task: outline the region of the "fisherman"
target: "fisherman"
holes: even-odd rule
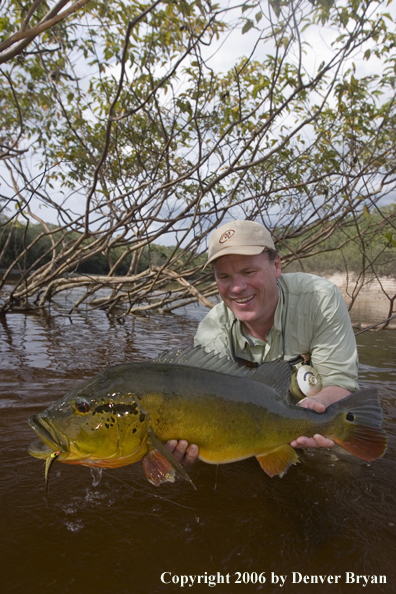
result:
[[[346,397],[357,389],[358,361],[356,343],[348,312],[338,288],[330,281],[314,275],[303,273],[281,274],[281,262],[270,234],[263,225],[252,221],[236,220],[221,226],[210,235],[207,265],[211,265],[222,301],[213,308],[200,323],[194,339],[195,345],[200,345],[208,352],[213,352],[253,367],[279,358],[290,361],[300,355],[310,359],[312,365],[321,377],[322,389],[316,394],[298,401],[298,405],[322,413],[331,404]],[[172,440],[167,443],[168,448],[183,464],[192,464],[198,457],[198,447],[185,441]],[[302,436],[291,442],[291,447],[302,448],[310,447],[329,448],[335,445],[333,441],[318,434],[311,438]]]

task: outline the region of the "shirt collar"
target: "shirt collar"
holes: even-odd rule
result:
[[[270,331],[280,333],[282,333],[282,321],[284,302],[284,295],[280,279],[277,279],[278,293],[278,300],[275,312],[274,319],[274,324]]]

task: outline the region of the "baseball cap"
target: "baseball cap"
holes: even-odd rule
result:
[[[208,260],[205,266],[216,259],[226,255],[236,254],[245,255],[255,255],[259,254],[265,249],[276,249],[269,231],[262,225],[253,221],[243,220],[235,220],[221,226],[212,233],[209,239]]]

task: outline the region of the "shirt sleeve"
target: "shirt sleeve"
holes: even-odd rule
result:
[[[360,388],[357,383],[358,371],[358,357],[355,338],[348,311],[338,288],[334,285],[331,291],[319,292],[317,307],[314,320],[313,335],[311,346],[311,358],[313,366],[321,376],[323,387],[330,386],[337,386],[345,388],[353,392]]]
[[[220,303],[211,310],[200,323],[194,338],[194,346],[202,346],[206,352],[213,352],[221,356],[225,356],[230,359],[232,359],[231,349],[229,339],[229,333],[227,329],[227,323],[224,317],[224,307],[222,303]]]

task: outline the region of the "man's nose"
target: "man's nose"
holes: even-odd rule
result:
[[[243,292],[246,288],[247,284],[245,279],[242,277],[235,277],[234,279],[233,277],[230,287],[230,291],[233,293],[238,293]]]

